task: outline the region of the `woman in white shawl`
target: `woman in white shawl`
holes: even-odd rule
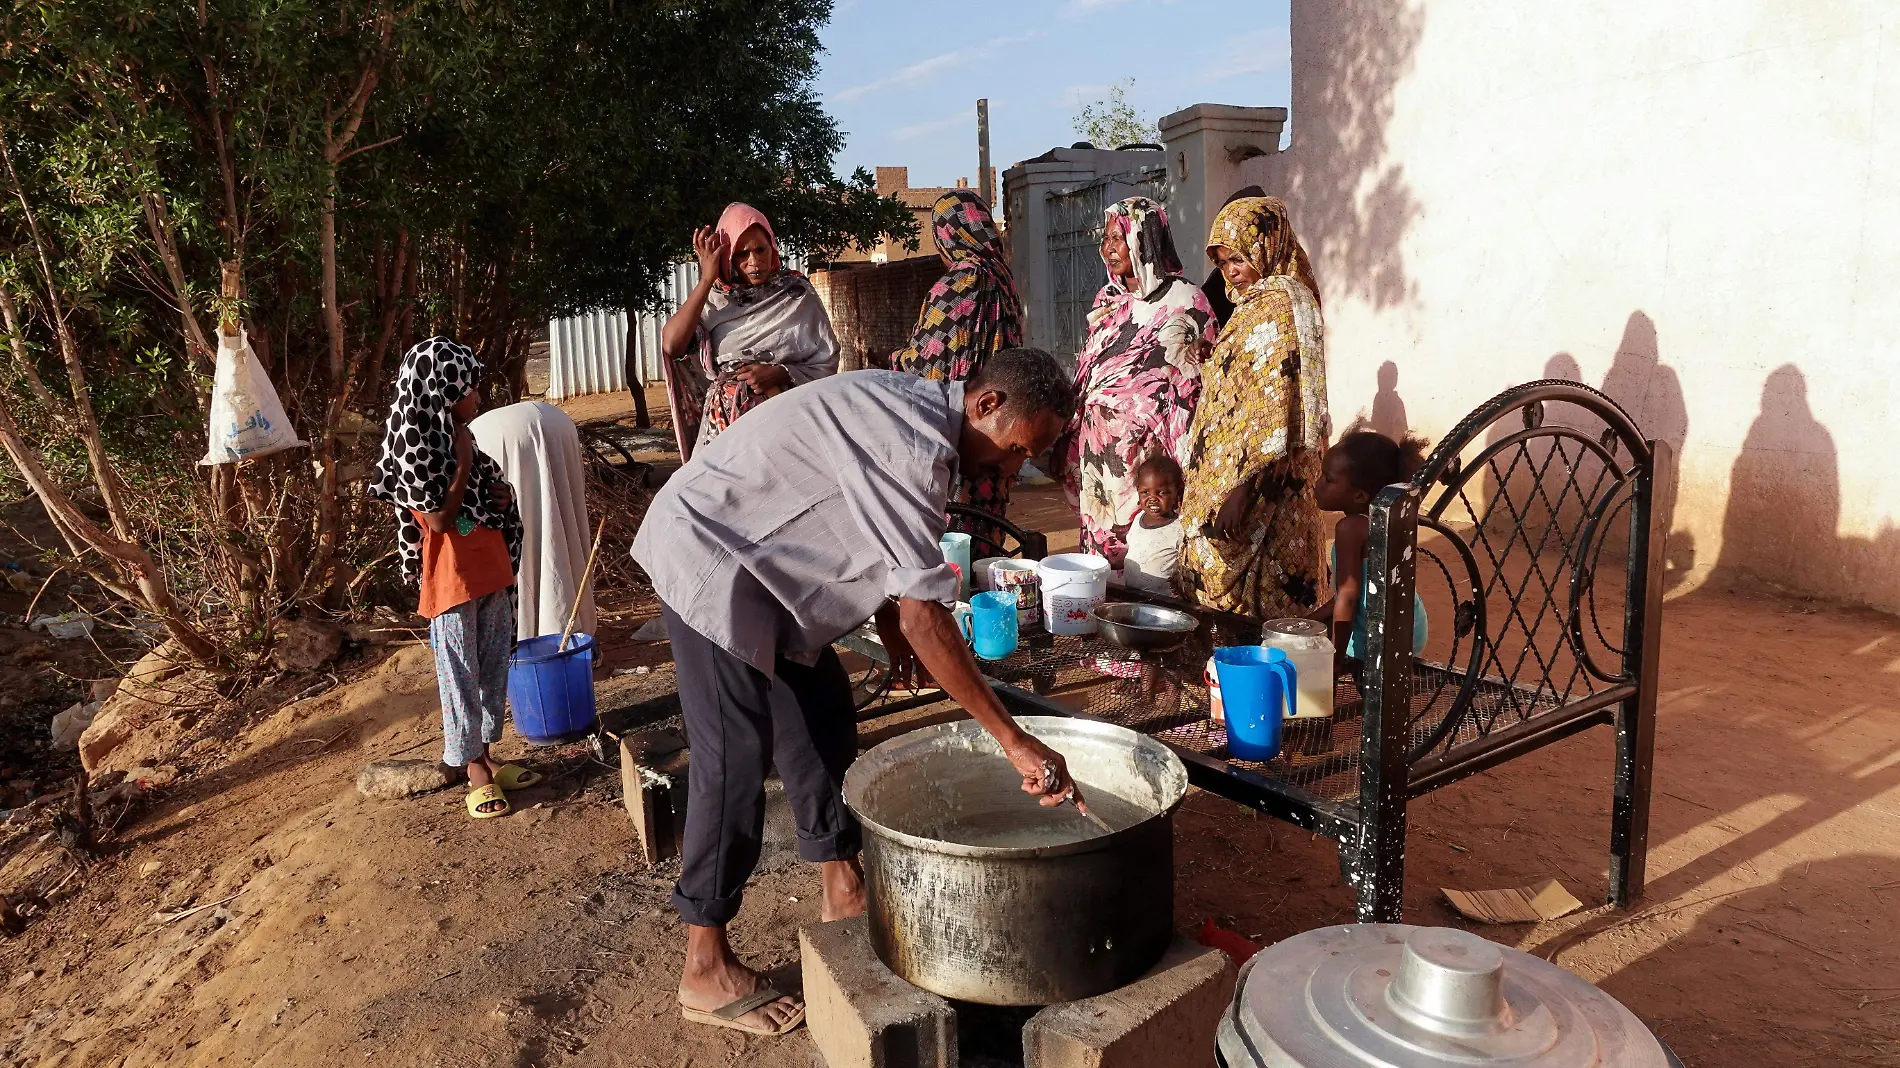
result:
[[[575,633],[595,634],[595,612],[591,582],[583,579],[590,543],[584,464],[577,428],[565,411],[545,402],[522,402],[485,412],[468,425],[481,452],[494,459],[513,488],[523,527],[521,559],[518,569],[517,641],[562,631],[579,595]]]
[[[749,205],[735,202],[726,208],[716,227],[703,227],[692,236],[700,270],[699,282],[662,330],[662,351],[677,440],[684,460],[758,403],[786,389],[837,373],[839,345],[828,314],[805,276],[783,268],[774,231],[765,215]]]

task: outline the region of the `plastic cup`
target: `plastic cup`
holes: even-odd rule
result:
[[[969,534],[961,532],[948,532],[940,537],[940,546],[945,561],[954,565],[958,571],[960,581],[959,598],[967,598],[971,590],[972,539]]]
[[[1216,648],[1214,656],[1227,730],[1228,752],[1235,759],[1266,762],[1279,754],[1282,742],[1282,719],[1294,713],[1297,690],[1297,671],[1283,650],[1249,646]]]
[[[1013,593],[992,591],[977,594],[970,602],[971,610],[969,616],[960,622],[965,638],[970,640],[975,654],[981,659],[994,661],[1006,658],[1018,649],[1018,624],[1016,598]]]

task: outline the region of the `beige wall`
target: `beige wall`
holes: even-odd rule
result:
[[[1748,577],[1815,594],[1900,610],[1900,136],[1900,4],[1889,0],[1541,0],[1334,0],[1293,4],[1292,144],[1289,152],[1248,161],[1242,176],[1288,198],[1322,286],[1335,423],[1363,412],[1435,437],[1495,391],[1535,377],[1571,377],[1610,391],[1650,433],[1680,445],[1682,482],[1671,542],[1672,568],[1695,582]]]

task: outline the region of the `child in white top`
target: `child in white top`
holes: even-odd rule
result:
[[[1178,464],[1165,454],[1155,454],[1138,464],[1134,473],[1139,510],[1124,536],[1127,547],[1123,565],[1123,582],[1129,588],[1164,595],[1174,595],[1173,580],[1183,542],[1178,510],[1183,490],[1183,473]]]

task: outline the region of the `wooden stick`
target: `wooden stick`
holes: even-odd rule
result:
[[[598,526],[597,532],[568,616],[557,651],[564,652],[568,645],[577,618],[579,605],[585,597],[592,571],[608,520],[604,517]]]
[[[22,618],[22,625],[31,624],[33,612],[57,575],[64,571],[67,566],[62,564],[57,568],[43,581],[35,595],[29,604]]]

